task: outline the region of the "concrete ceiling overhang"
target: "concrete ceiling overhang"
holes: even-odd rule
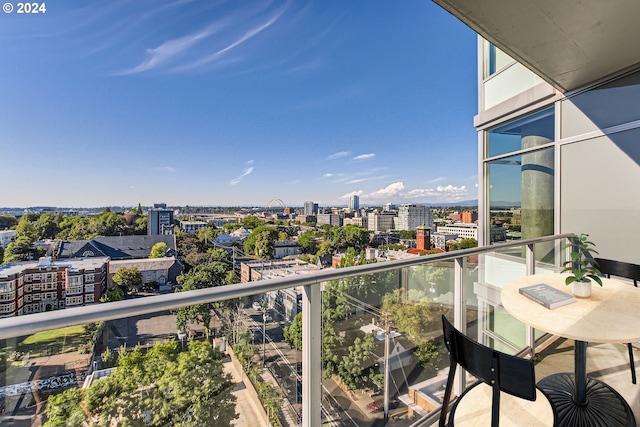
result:
[[[571,91],[615,73],[640,66],[640,1],[634,0],[432,0],[486,39],[533,71],[562,92]]]

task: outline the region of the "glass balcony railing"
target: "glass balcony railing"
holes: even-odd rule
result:
[[[316,426],[393,426],[430,425],[440,406],[449,363],[443,345],[440,318],[443,314],[479,342],[512,354],[524,352],[544,338],[511,317],[500,306],[500,290],[509,280],[536,272],[559,271],[567,253],[561,249],[569,234],[466,250],[219,287],[0,319],[0,422],[15,425],[84,425],[105,423],[158,426],[181,425],[228,425],[231,420],[249,425]]]

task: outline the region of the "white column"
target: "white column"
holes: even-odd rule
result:
[[[302,306],[302,427],[320,427],[322,422],[321,413],[321,383],[321,354],[322,350],[321,343],[321,293],[320,284],[303,286]]]

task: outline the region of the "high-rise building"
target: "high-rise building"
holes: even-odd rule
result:
[[[315,215],[319,213],[318,210],[318,204],[313,202],[314,201],[306,201],[304,204],[304,210],[303,214],[306,215]]]
[[[172,209],[167,209],[166,204],[162,203],[163,204],[154,204],[153,208],[149,210],[148,229],[148,235],[160,235],[173,234],[174,220],[174,213]]]
[[[388,212],[393,211],[397,208],[396,207],[392,202],[391,204],[390,202],[383,205],[383,211]]]
[[[478,239],[480,245],[490,244],[492,212],[520,209],[522,239],[568,232],[589,234],[590,240],[597,243],[600,257],[640,263],[636,243],[640,238],[638,223],[640,197],[629,197],[629,191],[640,183],[640,150],[637,142],[640,136],[640,97],[637,90],[640,77],[640,51],[635,46],[640,34],[637,18],[640,14],[640,3],[632,0],[617,2],[614,8],[607,2],[591,2],[588,8],[578,3],[562,4],[541,0],[515,0],[507,2],[478,2],[470,0],[433,0],[478,33],[478,113],[473,120],[479,134],[479,218]],[[517,13],[519,24],[513,25]]]
[[[375,232],[386,232],[395,229],[396,221],[397,216],[395,212],[384,212],[370,212],[368,215],[368,230]]]
[[[360,210],[359,209],[359,196],[355,195],[352,195],[349,200],[349,210],[354,211]]]
[[[432,227],[433,219],[431,211],[428,206],[424,206],[412,204],[404,204],[398,208],[396,230],[415,230],[420,226]]]
[[[464,223],[471,223],[475,222],[478,218],[477,212],[473,211],[465,211],[461,213],[461,221]]]

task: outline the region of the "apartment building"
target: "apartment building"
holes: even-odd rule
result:
[[[320,266],[299,260],[281,260],[273,261],[253,261],[241,263],[241,283],[246,282],[313,273],[322,270]],[[269,307],[270,307],[285,319],[291,321],[301,309],[300,304],[302,290],[300,286],[295,288],[283,289],[275,291],[271,291],[264,294],[263,298]]]
[[[419,227],[423,225],[431,228],[433,221],[432,213],[429,207],[420,205],[410,204],[404,204],[399,207],[397,213],[397,217],[396,230],[415,230]]]
[[[349,225],[349,224],[358,226],[363,228],[367,228],[368,230],[368,217],[366,216],[355,216],[351,218],[345,218],[343,221],[343,225]]]
[[[53,262],[50,257],[43,257],[37,262],[18,263],[0,266],[0,317],[10,317],[34,313],[44,312],[91,304],[98,301],[102,293],[106,288],[108,258],[104,257],[84,259],[73,259]]]
[[[8,244],[14,242],[16,239],[16,231],[14,230],[2,230],[4,231],[0,231],[0,247],[5,248],[6,248]]]
[[[396,212],[388,211],[381,212],[372,212],[368,213],[368,230],[375,232],[387,232],[391,230],[396,229],[396,222],[397,216]]]
[[[201,221],[180,221],[180,227],[184,232],[191,233],[196,233],[200,230],[209,227],[208,223]]]
[[[504,208],[504,201],[510,201],[521,213],[522,239],[559,233],[587,233],[597,245],[601,256],[640,264],[640,254],[634,247],[640,236],[640,197],[629,197],[629,191],[640,183],[640,91],[640,52],[635,46],[640,34],[637,18],[640,14],[640,3],[629,1],[613,4],[596,0],[585,3],[514,0],[510,2],[478,2],[467,0],[433,0],[478,33],[478,80],[479,110],[473,121],[479,133],[479,223],[478,240],[481,245],[490,244],[491,209]]]
[[[342,226],[342,216],[339,214],[332,213],[329,213],[325,214],[318,214],[317,217],[317,224],[321,225],[322,224],[329,224],[333,226]]]

